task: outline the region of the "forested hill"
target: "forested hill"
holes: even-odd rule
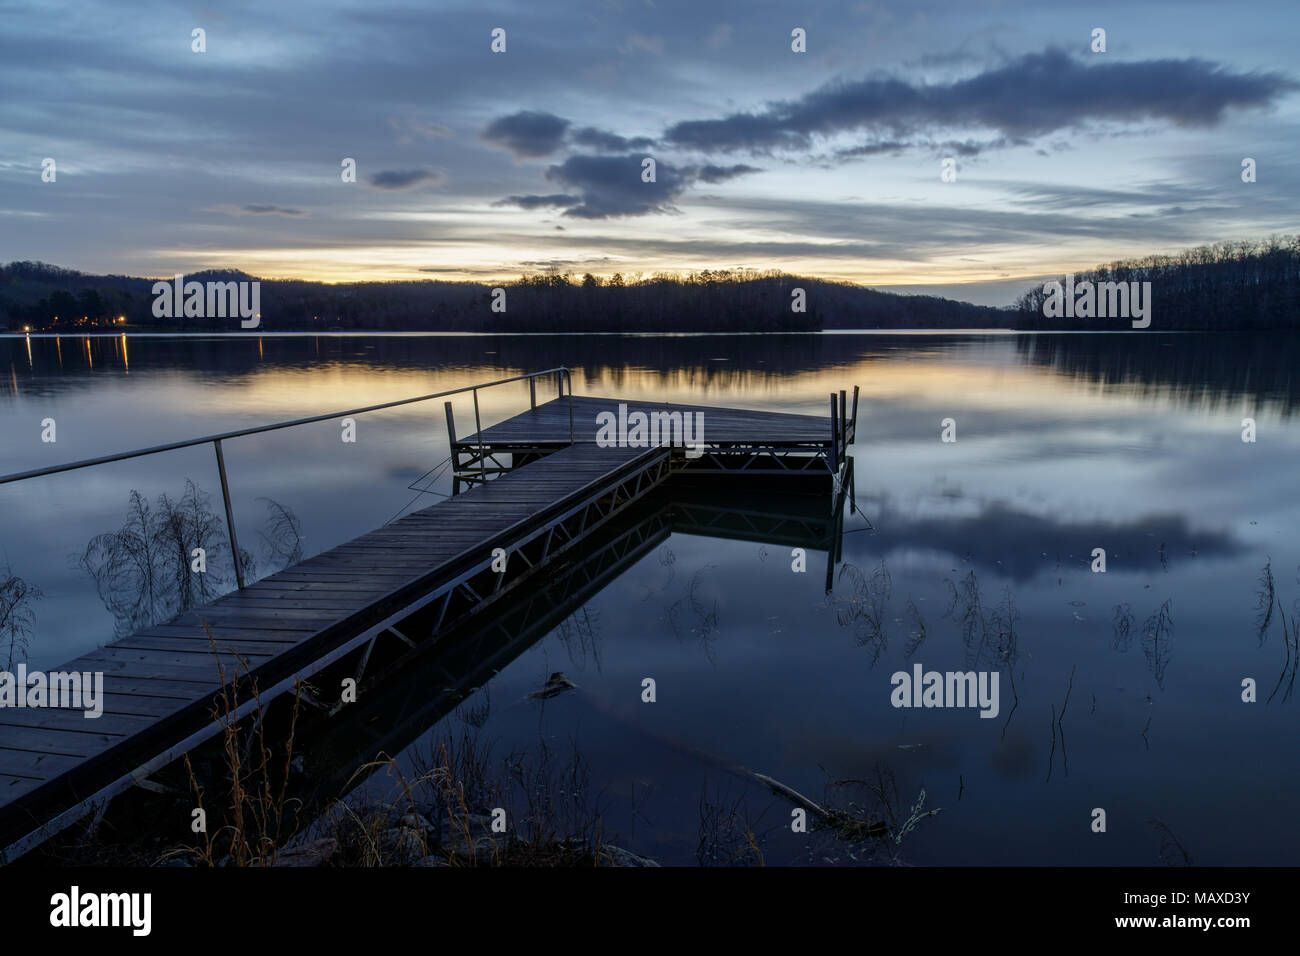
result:
[[[780,274],[725,270],[627,280],[617,274],[605,279],[554,274],[525,276],[499,285],[435,280],[326,284],[302,281],[262,280],[260,292],[263,330],[510,331],[809,331],[840,328],[960,328],[1009,326],[1013,313],[930,296],[901,296],[852,285]],[[10,329],[69,330],[124,324],[134,328],[239,330],[238,320],[168,319],[153,316],[153,279],[89,275],[40,263],[16,262],[0,268],[0,323]],[[240,272],[209,271],[185,275],[186,281],[246,281],[255,278]],[[504,311],[493,310],[495,288],[504,289]],[[795,289],[803,289],[804,311],[795,311]]]
[[[1119,317],[1054,317],[1044,314],[1045,294],[1040,284],[1027,291],[1013,309],[995,309],[933,296],[897,295],[846,283],[747,270],[710,270],[684,275],[657,275],[632,279],[548,273],[496,284],[430,280],[328,284],[294,280],[260,280],[262,330],[480,331],[485,332],[570,331],[814,331],[826,329],[982,328],[1126,330],[1131,324]],[[1074,275],[1074,283],[1150,283],[1151,330],[1300,329],[1300,236],[1256,242],[1219,243],[1167,256],[1121,261]],[[240,330],[238,319],[157,318],[153,314],[153,279],[86,274],[41,263],[16,262],[0,267],[0,324],[11,330],[75,330],[109,326],[166,330]],[[185,276],[199,282],[251,281],[255,278],[242,272],[208,271]]]
[[[1173,255],[1118,261],[1073,276],[1076,288],[1084,281],[1092,283],[1150,283],[1151,329],[1199,330],[1300,329],[1300,235],[1256,241],[1224,242],[1195,248]],[[1038,286],[1027,291],[1017,303],[1016,327],[1027,329],[1041,328],[1124,329],[1130,323],[1114,318],[1049,318],[1043,314],[1047,294]]]

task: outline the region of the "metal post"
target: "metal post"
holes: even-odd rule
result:
[[[530,403],[532,409],[536,410],[536,381],[535,377],[529,377]]]
[[[245,586],[236,535],[221,440],[214,441],[220,481],[228,529],[228,535],[232,551],[236,580],[238,589],[242,590]]]
[[[831,392],[830,399],[831,448],[831,470],[833,475],[838,471],[839,459],[837,412],[838,408],[835,394]]]
[[[858,405],[859,387],[855,384],[853,392],[852,412],[850,430],[850,444],[855,443],[856,435],[856,425]]]
[[[847,407],[846,395],[846,391],[842,389],[839,392],[839,414],[841,434],[841,447],[847,446],[848,432]]]
[[[472,390],[474,404],[476,428],[477,429],[479,445],[479,459],[481,478],[484,483],[486,482],[486,477],[483,436],[479,408],[477,388]]]
[[[574,428],[573,391],[571,377],[571,373],[566,369],[563,374],[567,378],[569,378],[568,384],[569,406],[570,445],[573,445],[575,441]]]
[[[452,403],[448,400],[444,405],[450,444],[454,445],[456,441],[456,437]]]
[[[446,417],[449,440],[449,445],[453,469],[453,473],[459,472],[461,467],[458,453],[456,449],[456,437],[452,404],[450,401],[445,401],[444,408]]]
[[[557,398],[564,398],[564,377],[567,371],[562,371],[557,374]]]

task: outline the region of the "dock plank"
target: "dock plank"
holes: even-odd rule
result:
[[[11,775],[9,774],[0,774],[0,804],[16,801],[21,796],[34,789],[43,782],[39,779]]]
[[[210,655],[213,649],[206,638],[161,636],[138,634],[113,643],[116,649],[159,650]],[[218,639],[215,649],[247,657],[256,656],[271,656],[296,646],[296,642],[284,641],[243,641]]]
[[[91,729],[86,732],[56,729],[16,727],[0,727],[0,746],[13,750],[23,750],[64,756],[85,757],[95,754],[120,741],[123,735],[105,733]],[[86,719],[86,723],[93,727],[100,719]]]
[[[39,779],[47,779],[73,769],[86,758],[46,753],[39,753],[23,750],[13,750],[0,745],[0,774],[9,774],[35,777]]]
[[[157,718],[150,716],[132,716],[106,713],[98,718],[85,717],[81,710],[46,708],[6,708],[0,711],[0,745],[3,744],[4,731],[8,728],[35,728],[69,730],[82,733],[89,729],[125,736],[140,732],[155,723]]]

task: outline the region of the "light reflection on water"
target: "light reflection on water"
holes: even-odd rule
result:
[[[218,339],[13,337],[0,339],[0,472],[9,472],[569,364],[578,393],[823,414],[832,390],[861,386],[855,492],[861,514],[845,521],[844,561],[868,574],[884,565],[891,582],[877,635],[836,613],[854,600],[853,574],[842,573],[828,602],[818,558],[804,575],[791,573],[788,547],[675,534],[586,603],[581,616],[537,643],[491,681],[492,712],[482,732],[501,755],[517,747],[577,743],[606,799],[606,828],[620,844],[668,862],[694,862],[702,788],[744,798],[766,836],[770,862],[819,861],[788,831],[789,805],[718,771],[699,752],[767,774],[817,799],[828,779],[864,779],[887,766],[908,806],[923,787],[939,813],[906,838],[904,857],[914,863],[1157,863],[1160,839],[1148,820],[1168,826],[1197,864],[1292,864],[1300,835],[1294,701],[1265,703],[1285,660],[1277,625],[1261,639],[1254,628],[1259,570],[1269,560],[1288,619],[1300,610],[1294,465],[1300,448],[1294,342],[1281,337],[1144,335],[566,337],[243,336]],[[257,542],[263,496],[288,504],[301,517],[309,555],[376,527],[413,500],[407,485],[447,455],[440,401],[363,417],[357,446],[340,444],[335,422],[228,443],[226,451],[242,542]],[[42,592],[30,662],[49,667],[110,638],[113,621],[69,556],[121,522],[129,492],[177,494],[187,476],[217,492],[210,448],[0,488],[0,557]],[[973,711],[893,709],[889,675],[916,662],[941,672],[971,665],[952,591],[974,583],[986,614],[1009,601],[1019,613],[1014,714],[1005,680],[1000,718],[982,721]],[[527,404],[526,383],[482,394],[484,423],[500,420]],[[561,669],[584,691],[541,705],[524,697]],[[1173,634],[1146,640],[1141,627],[1169,602]],[[458,429],[470,431],[472,400],[456,399]],[[1241,680],[1257,679],[1260,703],[1241,703]],[[40,443],[40,421],[57,419],[58,443]],[[940,443],[940,420],[956,418],[958,442]],[[1089,572],[1094,547],[1107,548],[1107,574]],[[656,678],[658,703],[640,703],[641,680]],[[1090,832],[1092,808],[1107,809],[1108,833]],[[1244,416],[1257,419],[1258,442],[1240,441]],[[1128,637],[1116,634],[1116,607],[1133,619]]]

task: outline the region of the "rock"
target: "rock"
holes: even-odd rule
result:
[[[495,850],[504,850],[506,844],[507,834],[493,833],[491,829],[491,817],[471,814],[464,816],[457,816],[451,821],[445,821],[442,826],[440,836],[440,845],[447,850],[459,856],[475,857],[484,861],[490,860]]]
[[[324,837],[312,841],[282,849],[276,856],[275,866],[319,867],[328,865],[339,849],[337,840],[331,837]]]
[[[388,865],[401,866],[422,866],[429,855],[429,848],[421,833],[406,827],[395,827],[384,832],[382,840],[382,848],[384,852],[384,860]]]
[[[599,864],[604,866],[627,867],[661,867],[657,862],[649,858],[638,855],[620,847],[609,845],[601,846],[599,857]]]
[[[428,833],[432,832],[436,829],[425,817],[418,813],[411,812],[402,816],[399,822],[400,826],[420,833]]]
[[[526,697],[536,699],[549,699],[569,689],[573,689],[577,686],[561,672],[553,672],[541,690],[530,693]]]

